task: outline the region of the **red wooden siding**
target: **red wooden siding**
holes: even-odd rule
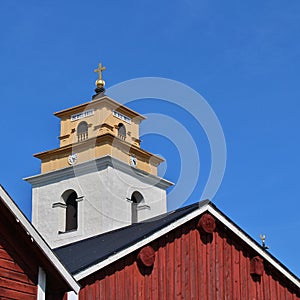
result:
[[[36,284],[32,282],[28,275],[28,270],[25,271],[23,266],[21,267],[20,261],[15,251],[9,248],[7,244],[0,238],[0,299],[20,299],[24,300],[31,299],[36,299],[37,292],[37,288]]]
[[[127,299],[131,300],[152,299],[193,299],[197,300],[214,299],[231,299],[251,300],[256,299],[277,300],[300,299],[300,294],[299,290],[268,264],[264,262],[265,271],[261,277],[255,278],[250,275],[250,261],[253,256],[258,255],[245,244],[223,228],[223,224],[218,224],[215,232],[211,235],[202,233],[197,230],[197,218],[155,241],[150,244],[155,249],[155,261],[153,267],[148,268],[138,264],[136,259],[138,251],[130,254],[107,267],[84,279],[80,283],[82,287],[79,300],[112,299]]]

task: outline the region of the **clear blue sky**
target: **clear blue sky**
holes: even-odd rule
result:
[[[248,233],[257,240],[260,233],[265,233],[272,253],[299,276],[300,272],[300,192],[299,187],[300,151],[299,131],[300,95],[299,83],[300,65],[300,2],[296,0],[248,1],[89,1],[21,1],[12,0],[0,2],[1,19],[0,58],[1,64],[0,83],[1,113],[0,123],[2,137],[0,163],[1,168],[0,181],[25,213],[30,216],[31,188],[22,178],[39,173],[39,162],[31,154],[58,147],[59,123],[52,113],[90,100],[96,77],[93,70],[101,60],[108,68],[104,75],[108,87],[128,79],[145,76],[165,77],[185,83],[205,97],[219,118],[225,135],[227,147],[227,166],[223,182],[213,201],[221,210]],[[155,135],[144,138],[144,148],[167,157],[169,166],[165,177],[175,181],[180,171],[176,151],[167,151],[173,147],[169,141],[154,143]],[[186,203],[198,201],[201,193],[198,187]],[[206,143],[201,161],[210,159]],[[134,107],[141,112],[150,112],[146,103],[141,107]]]

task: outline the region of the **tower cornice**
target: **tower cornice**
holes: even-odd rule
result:
[[[158,176],[153,175],[146,172],[142,170],[134,168],[119,160],[110,156],[104,156],[93,160],[87,161],[81,164],[74,166],[69,166],[61,169],[40,174],[24,178],[24,180],[30,183],[35,187],[46,185],[63,180],[88,173],[95,172],[95,168],[99,171],[105,169],[110,166],[131,175],[140,180],[149,184],[154,185],[160,188],[166,189],[175,184],[172,183],[172,182]]]
[[[87,109],[100,108],[102,104],[102,106],[107,105],[127,115],[131,118],[134,118],[140,121],[144,120],[147,118],[132,109],[131,109],[114,100],[107,96],[104,96],[99,99],[88,102],[69,108],[59,111],[54,113],[54,115],[61,119],[70,116],[70,115],[84,111]]]
[[[121,155],[129,157],[129,155],[135,155],[138,161],[137,167],[145,171],[156,175],[156,167],[165,160],[164,159],[141,148],[129,143],[110,133],[106,133],[99,136],[80,142],[78,142],[61,147],[35,154],[34,156],[42,161],[42,173],[69,166],[67,159],[71,153],[78,153],[79,158],[81,153],[90,151],[89,154],[89,158],[85,153],[84,160],[88,160],[96,158],[100,156],[107,155],[114,156],[121,159]],[[79,159],[78,163],[84,162]],[[48,164],[49,160],[53,163]],[[105,147],[107,144],[109,148]]]

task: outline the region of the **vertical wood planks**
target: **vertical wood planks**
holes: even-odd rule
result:
[[[292,291],[285,286],[285,279],[281,279],[275,271],[269,268],[258,278],[253,278],[250,273],[250,262],[254,252],[231,233],[219,226],[210,238],[201,235],[197,228],[197,220],[193,220],[159,238],[149,245],[155,250],[155,260],[153,268],[139,268],[136,260],[137,252],[132,253],[114,263],[113,266],[107,267],[100,271],[104,274],[89,284],[84,284],[79,299],[85,300],[90,299],[120,299],[124,300],[141,299],[171,299],[199,299],[204,300],[215,299],[242,300],[265,299],[279,300],[284,299],[299,299]]]

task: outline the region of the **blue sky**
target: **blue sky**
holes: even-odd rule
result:
[[[22,178],[39,173],[39,162],[31,154],[58,147],[59,123],[52,113],[90,100],[94,87],[96,75],[92,72],[100,60],[108,67],[104,75],[108,87],[128,79],[147,76],[164,77],[182,82],[195,90],[205,98],[218,116],[225,135],[227,147],[227,166],[222,184],[213,201],[219,208],[248,233],[257,240],[260,233],[265,233],[272,253],[299,276],[300,272],[300,246],[299,189],[300,149],[299,132],[300,92],[299,88],[300,58],[300,5],[299,1],[192,1],[84,1],[21,1],[12,0],[0,2],[1,19],[0,57],[1,67],[0,79],[1,115],[0,122],[2,139],[0,162],[1,168],[0,181],[25,213],[30,216],[31,187]],[[144,137],[143,147],[164,156],[168,161],[166,177],[176,182],[180,170],[179,155],[171,141],[154,135]],[[210,160],[209,147],[200,129],[194,130],[188,116],[165,109],[189,128],[201,152],[201,174],[198,186],[186,203],[198,201],[207,175]],[[145,100],[144,103],[132,103],[132,107],[143,113],[151,112],[151,107],[158,111],[165,108]]]

